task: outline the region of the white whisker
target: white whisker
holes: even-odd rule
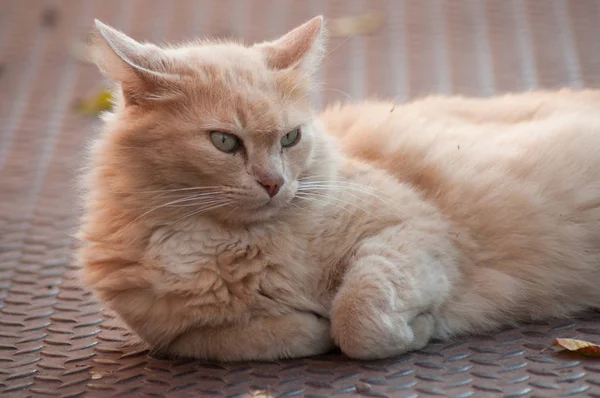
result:
[[[223,202],[213,205],[214,206],[205,207],[198,209],[183,216],[168,224],[168,226],[171,226],[186,219],[194,216],[197,215],[203,214],[209,211],[217,209],[228,205],[234,202],[230,200],[228,201]]]
[[[364,208],[355,203],[341,199],[339,197],[332,195],[328,195],[327,193],[315,192],[311,192],[308,194],[312,195],[316,195],[326,199],[330,199],[330,200],[339,202],[348,206],[351,206],[363,212],[368,215],[377,219],[381,220],[380,218]],[[360,201],[360,197],[354,196],[354,197],[359,199]],[[345,194],[349,194],[347,191]],[[307,194],[306,192],[303,194]]]
[[[347,188],[353,189],[363,193],[367,194],[387,203],[392,206],[395,206],[395,204],[391,202],[387,202],[384,198],[378,195],[371,190],[369,190],[367,185],[345,180],[330,180],[332,181],[322,180],[324,181],[319,181],[301,182],[299,185],[299,189],[306,188],[312,189],[315,188],[330,188],[334,187]]]
[[[297,204],[293,203],[294,202],[289,202],[289,204],[297,208],[306,212],[307,212],[311,213],[310,212],[309,210],[302,207]]]
[[[216,196],[215,197],[216,193],[202,193],[204,194],[199,194],[187,196],[185,197],[170,201],[164,204],[155,207],[157,208],[168,207],[169,207],[176,204],[186,202],[203,199],[207,199],[208,200],[216,198],[224,198],[221,196]]]
[[[346,194],[359,198],[347,191],[351,190],[358,193],[362,193],[378,200],[390,206],[403,217],[407,217],[404,211],[398,207],[395,203],[370,190],[367,185],[345,180],[323,180],[319,181],[300,182],[297,192],[314,191],[323,190],[327,191],[335,188],[338,189],[346,190]]]
[[[305,192],[306,193],[298,193],[297,196],[298,198],[306,200],[311,200],[319,204],[325,205],[329,204],[334,206],[342,210],[347,212],[348,214],[353,215],[353,212],[349,209],[335,202],[335,198],[328,197],[328,196]],[[343,204],[349,205],[347,202]]]
[[[323,88],[322,91],[330,91],[337,92],[342,94],[346,97],[353,103],[356,101],[347,93],[341,90],[333,88]]]
[[[154,207],[147,211],[143,213],[130,222],[121,228],[116,232],[118,234],[123,230],[127,228],[145,216],[159,209],[163,208],[168,207],[175,204],[196,199],[195,195],[190,196],[171,201]],[[203,195],[202,193],[198,195]]]
[[[227,219],[228,219],[229,215],[242,206],[240,205],[234,207],[222,218]]]
[[[116,191],[113,193],[120,194],[136,194],[155,193],[159,193],[176,192],[194,190],[218,189],[225,188],[222,186],[201,186],[197,187],[190,187],[171,189],[159,190],[137,191]]]
[[[202,200],[194,201],[193,203],[179,204],[170,205],[168,206],[169,208],[178,207],[190,207],[204,205],[209,205],[215,203],[221,202],[224,198],[214,198],[210,199],[209,197],[209,200]]]

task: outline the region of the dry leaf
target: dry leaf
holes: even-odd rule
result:
[[[256,390],[245,395],[244,397],[247,398],[273,398],[273,394],[272,396],[267,390]]]
[[[97,115],[102,112],[112,109],[112,97],[110,92],[106,90],[101,90],[96,93],[88,98],[78,101],[75,106],[76,110],[81,113],[89,115]]]
[[[370,34],[376,31],[384,25],[384,17],[382,13],[374,11],[373,11],[357,16],[349,17],[333,18],[328,21],[328,27],[329,35],[333,37],[344,37]]]
[[[573,339],[563,338],[555,338],[553,345],[561,347],[567,350],[579,353],[583,355],[592,356],[596,356],[600,357],[600,346],[586,341]]]

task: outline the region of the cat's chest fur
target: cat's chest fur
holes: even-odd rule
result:
[[[256,315],[271,315],[285,313],[294,309],[324,312],[320,305],[314,302],[310,291],[311,282],[316,276],[301,232],[289,230],[284,224],[267,228],[229,230],[207,219],[198,219],[167,229],[158,229],[152,236],[146,252],[146,262],[161,275],[160,281],[153,288],[160,294],[178,293],[191,296],[191,304],[200,307],[212,306],[230,311],[234,314],[252,313]]]

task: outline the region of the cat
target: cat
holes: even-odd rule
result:
[[[98,21],[90,42],[90,56],[106,76],[116,82],[114,110],[104,115],[104,129],[90,146],[89,160],[82,177],[83,211],[79,228],[77,257],[83,283],[136,334],[158,352],[175,356],[224,361],[268,360],[319,355],[338,348],[349,357],[359,359],[386,358],[422,348],[432,340],[488,331],[525,321],[570,316],[600,304],[600,91],[537,91],[486,98],[424,97],[403,105],[380,101],[333,105],[318,115],[309,98],[320,87],[314,76],[324,56],[326,31],[323,18],[317,16],[274,41],[246,45],[225,41],[206,41],[165,48],[139,42]]]

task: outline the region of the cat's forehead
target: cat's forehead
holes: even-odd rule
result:
[[[233,43],[217,43],[215,44],[205,44],[169,49],[168,53],[171,57],[179,62],[183,62],[189,66],[199,68],[209,65],[214,67],[218,67],[224,70],[246,69],[258,72],[265,67],[264,59],[260,52],[254,50],[254,49]]]
[[[237,45],[218,44],[212,45],[172,50],[171,55],[178,61],[184,61],[196,71],[197,79],[191,84],[187,84],[186,90],[190,94],[186,100],[193,100],[193,111],[200,111],[199,115],[205,120],[209,119],[216,124],[226,125],[247,131],[270,133],[275,133],[288,126],[299,112],[298,107],[304,105],[302,99],[305,95],[303,88],[305,84],[303,76],[291,70],[282,72],[268,68],[261,54],[253,49]]]
[[[210,113],[205,121],[211,124],[217,130],[223,129],[227,131],[244,135],[251,134],[257,138],[265,139],[278,137],[281,131],[291,127],[296,123],[301,123],[304,119],[304,115],[296,109],[289,108],[273,97],[259,92],[249,92],[245,93],[232,92],[224,94],[222,101],[214,101],[213,106],[209,109]]]

